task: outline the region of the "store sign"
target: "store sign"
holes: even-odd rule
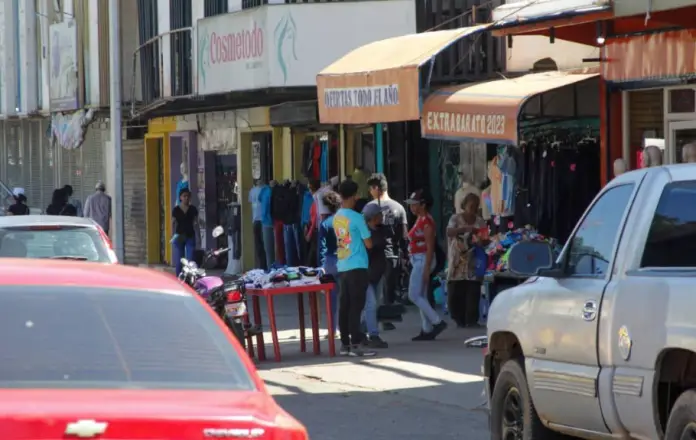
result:
[[[371,107],[394,106],[399,104],[399,88],[397,83],[385,86],[350,88],[334,88],[324,89],[324,104],[326,108],[366,107]]]
[[[426,113],[424,124],[428,131],[449,133],[453,135],[461,135],[467,137],[479,137],[500,136],[505,134],[506,116],[502,114],[492,115],[462,113],[450,112],[436,112],[430,111]]]
[[[73,19],[50,25],[50,64],[49,75],[50,107],[51,111],[69,111],[79,108],[78,95],[78,71],[77,48],[77,27]]]
[[[197,49],[196,56],[198,93],[202,95],[278,87],[316,86],[316,76],[321,70],[351,50],[374,41],[415,32],[415,11],[412,0],[391,0],[387,2],[376,0],[372,1],[269,5],[201,19],[196,23]],[[327,38],[327,36],[342,36],[339,38]],[[388,21],[383,17],[394,17]]]

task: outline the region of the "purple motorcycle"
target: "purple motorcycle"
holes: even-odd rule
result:
[[[204,268],[206,264],[211,258],[219,256],[229,251],[227,247],[206,252],[200,268],[194,261],[189,261],[184,258],[181,259],[182,271],[179,276],[180,281],[190,286],[212,307],[215,312],[226,324],[239,341],[241,345],[245,348],[245,337],[249,329],[247,324],[248,316],[244,282],[238,276],[228,280],[218,276],[208,276]],[[213,237],[218,237],[224,233],[223,227],[219,226],[213,230]]]

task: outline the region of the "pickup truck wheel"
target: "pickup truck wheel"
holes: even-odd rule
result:
[[[491,415],[490,422],[491,440],[546,440],[567,438],[548,429],[541,422],[534,407],[529,391],[525,373],[518,360],[514,359],[505,362],[496,380],[491,399]]]
[[[687,440],[696,439],[696,390],[692,389],[686,391],[680,395],[673,406],[668,419],[665,436],[665,440],[680,440],[685,439]]]

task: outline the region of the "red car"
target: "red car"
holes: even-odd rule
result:
[[[241,439],[308,440],[307,430],[276,404],[265,388],[252,363],[225,325],[191,289],[182,285],[169,274],[120,265],[95,265],[83,262],[52,260],[4,259],[0,261],[0,440],[81,439]]]

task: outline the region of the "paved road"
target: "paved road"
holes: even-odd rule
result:
[[[259,371],[279,403],[308,427],[312,439],[328,440],[381,439],[454,439],[481,440],[489,438],[486,413],[481,410],[483,384],[480,376],[481,350],[464,348],[462,340],[477,333],[455,329],[448,329],[437,342],[412,343],[409,338],[418,332],[418,316],[412,309],[395,331],[386,332],[383,336],[390,344],[390,348],[381,351],[377,357],[360,361],[344,358],[328,358],[328,344],[324,340],[322,347],[324,353],[320,356],[300,352],[297,340],[297,310],[295,298],[282,298],[278,306],[283,363],[266,362],[259,365]],[[266,353],[273,353],[269,345]]]

